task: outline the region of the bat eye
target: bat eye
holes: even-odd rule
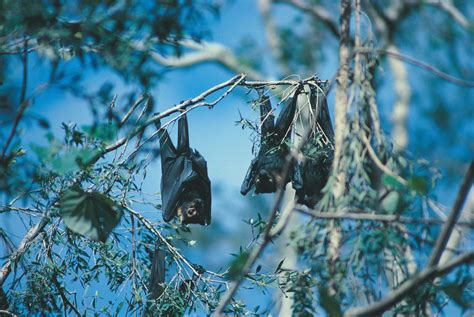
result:
[[[193,217],[197,214],[197,210],[194,208],[189,208],[187,211],[187,216],[189,217]]]

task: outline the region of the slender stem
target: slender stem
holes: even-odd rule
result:
[[[468,169],[465,175],[459,191],[452,209],[445,223],[433,249],[428,262],[428,266],[433,266],[437,265],[441,256],[445,249],[447,243],[455,225],[461,211],[467,195],[472,184],[474,176],[474,161],[471,161]]]
[[[27,87],[28,77],[28,54],[27,50],[28,46],[28,40],[25,39],[24,43],[24,47],[22,59],[23,67],[23,76],[21,92],[20,97],[19,108],[14,121],[13,125],[6,142],[3,148],[0,156],[0,160],[4,159],[5,155],[12,140],[16,132],[16,130],[20,121],[23,116],[25,110],[29,103],[25,101]]]
[[[379,316],[401,301],[422,284],[437,277],[445,275],[457,267],[461,265],[470,263],[474,261],[474,252],[468,252],[457,257],[445,265],[441,266],[436,265],[431,267],[427,267],[421,272],[411,278],[399,287],[390,293],[381,300],[373,304],[366,307],[355,308],[351,309],[344,314],[345,317],[366,316]]]
[[[405,217],[397,215],[376,214],[375,211],[356,208],[345,208],[339,212],[321,212],[314,210],[298,207],[294,209],[295,211],[312,217],[316,219],[336,219],[347,220],[364,221],[385,222],[389,222],[409,224],[432,225],[442,225],[446,223],[446,221],[441,219],[422,219],[410,217]],[[474,228],[474,222],[468,221],[457,222],[457,225],[470,228]]]
[[[388,55],[401,60],[430,72],[441,78],[445,80],[453,83],[460,86],[469,87],[474,87],[474,82],[458,78],[446,73],[431,65],[425,62],[404,54],[385,49],[360,48],[355,51],[362,53],[377,54],[383,54]]]

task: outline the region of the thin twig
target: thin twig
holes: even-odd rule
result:
[[[468,169],[465,175],[459,191],[452,209],[445,223],[433,249],[428,262],[428,266],[433,266],[437,265],[441,256],[445,249],[447,243],[455,225],[461,211],[467,195],[472,184],[474,175],[474,161],[471,161]]]
[[[123,126],[135,110],[144,100],[149,98],[150,97],[146,94],[142,94],[134,103],[132,106],[124,116],[120,122],[118,126],[119,128]]]
[[[432,267],[428,267],[418,274],[408,280],[398,288],[393,291],[379,301],[366,307],[356,308],[351,309],[344,314],[345,317],[366,316],[379,316],[401,301],[422,284],[437,277],[443,276],[461,265],[470,263],[474,261],[474,252],[468,252],[457,257],[445,265],[441,266],[436,265]]]
[[[364,143],[367,149],[370,156],[379,169],[385,173],[386,174],[394,178],[401,184],[405,186],[409,185],[408,184],[408,181],[398,175],[383,164],[377,156],[369,141],[365,135],[362,135],[362,140]]]
[[[310,14],[317,19],[322,21],[328,28],[333,35],[337,38],[339,37],[339,33],[337,24],[333,19],[329,11],[323,6],[312,3],[311,5],[304,2],[300,0],[275,0],[276,3],[280,3],[287,4]]]
[[[312,217],[316,219],[335,219],[363,221],[389,222],[409,224],[432,225],[442,225],[446,223],[446,221],[441,219],[427,219],[407,217],[396,215],[392,215],[368,213],[367,210],[356,208],[344,208],[343,211],[337,212],[321,212],[300,207],[296,207],[295,211]],[[470,228],[474,228],[474,223],[469,221],[457,222],[457,225]]]
[[[473,24],[463,15],[461,11],[454,6],[451,1],[447,0],[439,0],[437,1],[425,1],[425,3],[433,5],[440,8],[440,9],[444,11],[448,14],[460,25],[464,28],[471,32],[472,32],[472,28]]]
[[[471,88],[474,87],[474,82],[458,78],[446,73],[431,65],[425,62],[409,56],[404,54],[399,53],[384,49],[378,49],[362,48],[357,50],[357,51],[361,53],[378,54],[383,54],[391,56],[423,69],[428,71],[445,80],[453,83],[457,85]]]
[[[44,216],[43,216],[37,224],[31,228],[23,238],[19,246],[15,252],[10,255],[6,262],[3,266],[0,272],[0,287],[2,287],[6,279],[10,273],[13,265],[28,248],[32,242],[42,231],[49,222],[49,212]]]
[[[27,87],[28,77],[28,54],[27,50],[28,42],[26,39],[24,42],[24,47],[22,59],[23,69],[23,75],[21,91],[19,104],[19,108],[9,135],[0,155],[0,161],[4,158],[8,148],[15,134],[16,130],[25,110],[29,103],[25,101]]]

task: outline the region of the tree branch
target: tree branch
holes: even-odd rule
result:
[[[245,73],[247,77],[253,80],[263,80],[264,76],[254,70],[253,68],[245,66],[228,48],[219,43],[211,42],[202,42],[198,43],[191,40],[183,40],[178,43],[195,51],[178,56],[164,56],[155,51],[149,51],[150,57],[156,62],[161,65],[169,67],[178,67],[182,68],[194,66],[200,63],[211,62],[215,62],[235,73]],[[149,50],[144,43],[139,41],[131,42],[131,45],[135,50],[143,52]]]
[[[421,272],[405,282],[398,288],[390,293],[381,300],[367,307],[355,308],[351,309],[344,314],[345,317],[364,316],[370,317],[371,316],[379,316],[401,301],[422,284],[437,277],[444,276],[457,267],[461,265],[470,263],[474,261],[474,252],[469,252],[457,257],[445,265],[441,266],[436,265],[432,267],[428,267]]]
[[[454,204],[452,209],[445,223],[433,249],[428,262],[428,266],[433,266],[437,265],[441,256],[445,249],[447,243],[457,220],[461,211],[467,195],[472,184],[474,175],[474,161],[471,162],[462,183]]]
[[[383,54],[391,56],[423,69],[430,72],[439,77],[445,80],[453,83],[457,85],[471,88],[474,87],[474,82],[458,78],[446,73],[431,65],[425,62],[401,53],[396,52],[384,49],[377,49],[363,48],[358,50],[358,51],[362,53],[379,54]]]
[[[301,10],[310,14],[317,19],[322,21],[328,28],[331,33],[337,38],[339,37],[339,33],[337,24],[333,19],[329,11],[326,10],[322,5],[312,4],[311,5],[307,4],[301,0],[275,0],[275,3],[280,3],[289,5]]]
[[[3,266],[0,272],[0,287],[2,287],[6,279],[10,273],[12,266],[21,256],[28,248],[32,242],[42,231],[49,222],[49,214],[44,215],[37,224],[31,228],[23,238],[19,246],[16,251],[9,256],[6,262]]]
[[[29,103],[25,101],[27,87],[28,77],[28,54],[27,50],[28,46],[28,40],[25,39],[23,43],[23,54],[22,58],[23,70],[23,76],[21,90],[19,105],[19,109],[18,110],[12,127],[2,150],[0,157],[0,161],[4,158],[10,144],[14,136],[19,123],[23,116],[25,110]]]
[[[439,219],[423,219],[396,215],[376,214],[374,210],[370,210],[348,207],[339,212],[336,211],[332,212],[320,212],[315,210],[297,207],[295,211],[312,217],[316,219],[337,219],[346,220],[365,221],[397,223],[427,225],[441,225],[446,223],[446,221]],[[464,221],[462,222],[458,222],[457,225],[469,228],[474,228],[474,223],[470,221]]]
[[[472,26],[473,28],[473,24],[453,5],[452,1],[448,0],[440,0],[436,1],[425,1],[425,3],[430,4],[439,8],[444,11],[449,15],[461,26],[471,32],[473,31]]]

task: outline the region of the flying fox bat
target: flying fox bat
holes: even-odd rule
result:
[[[326,98],[320,90],[315,87],[311,87],[310,100],[312,111],[314,115],[311,123],[313,126],[312,130],[302,148],[302,153],[304,157],[304,161],[299,166],[301,172],[303,186],[296,191],[298,198],[298,202],[305,204],[310,208],[314,207],[322,195],[321,191],[327,183],[330,173],[333,157],[333,151],[334,133],[330,117]]]
[[[282,172],[285,162],[286,157],[289,152],[289,148],[287,142],[290,137],[289,131],[295,115],[298,95],[302,87],[298,87],[290,101],[283,109],[275,122],[269,97],[259,91],[260,117],[261,126],[260,145],[259,151],[257,155],[252,161],[246,175],[241,187],[241,194],[245,195],[254,187],[256,193],[268,193],[275,192],[279,184],[285,184],[292,179],[294,188],[300,187],[299,175],[296,175],[296,170],[292,167],[286,180],[282,179]]]
[[[161,163],[162,169],[161,189],[163,218],[168,223],[173,217],[177,216],[183,224],[194,224],[209,225],[211,221],[211,185],[207,170],[207,165],[206,161],[200,153],[196,150],[191,149],[189,145],[189,137],[187,119],[184,113],[178,121],[178,147],[174,146],[166,129],[161,129],[161,124],[159,121],[156,126],[159,130]]]

